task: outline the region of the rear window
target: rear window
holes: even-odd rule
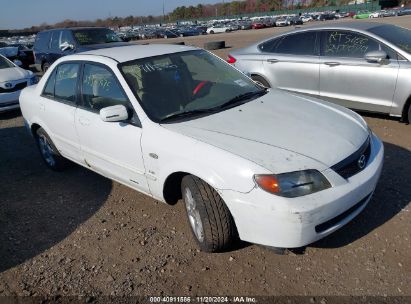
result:
[[[302,32],[304,33],[291,34],[286,36],[278,42],[275,49],[275,53],[285,54],[300,55],[315,55],[316,32]]]
[[[115,33],[115,32],[109,29],[101,28],[95,28],[91,29],[83,29],[73,30],[73,35],[80,45],[86,45],[101,44],[115,42],[121,42],[122,40]]]

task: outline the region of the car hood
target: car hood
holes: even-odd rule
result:
[[[359,115],[345,108],[322,101],[277,90],[271,90],[268,94],[252,101],[225,111],[193,120],[170,124],[163,124],[163,127],[217,147],[252,161],[274,173],[278,173],[312,168],[320,170],[324,170],[346,158],[360,148],[369,135],[366,123]]]
[[[20,68],[16,67],[11,67],[13,68],[0,69],[0,83],[3,82],[18,80],[30,77],[31,73],[30,72]]]

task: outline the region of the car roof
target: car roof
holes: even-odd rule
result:
[[[108,57],[115,60],[120,63],[134,60],[143,58],[163,55],[168,54],[194,50],[198,50],[198,48],[187,46],[182,45],[164,44],[131,44],[131,45],[108,48],[92,50],[84,52],[78,53],[78,55],[90,55]],[[72,55],[71,58],[77,55]]]
[[[389,26],[393,26],[388,24],[375,22],[360,22],[351,21],[347,22],[341,22],[329,23],[322,25],[316,25],[305,27],[305,29],[347,29],[362,30],[366,31],[370,29],[375,27],[384,25]]]
[[[41,31],[40,33],[50,32],[54,31],[69,30],[79,30],[96,29],[109,29],[106,27],[95,27],[89,26],[91,27],[73,27],[61,28],[57,28]]]

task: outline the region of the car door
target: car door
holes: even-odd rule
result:
[[[80,73],[80,64],[75,62],[67,62],[59,65],[53,70],[48,79],[45,87],[41,95],[39,103],[40,111],[44,113],[42,116],[42,124],[51,138],[57,148],[62,155],[77,162],[82,163],[79,140],[75,126],[75,116],[78,98],[77,93],[77,89],[78,77]]]
[[[317,33],[314,31],[306,31],[298,33],[290,34],[270,41],[259,48],[264,52],[263,59],[264,73],[272,87],[291,91],[304,93],[316,96],[319,94],[319,53],[317,47]]]
[[[107,66],[94,63],[85,63],[83,66],[80,95],[82,101],[76,114],[75,124],[78,132],[84,159],[87,165],[96,171],[142,192],[149,193],[148,183],[146,179],[141,147],[142,128],[137,116],[125,93],[113,72]],[[123,105],[127,107],[130,113],[130,120],[122,122],[105,122],[100,118],[99,113],[100,109],[114,105]]]
[[[62,53],[60,47],[60,42],[62,30],[56,30],[52,32],[52,34],[50,44],[49,63],[51,64],[61,57],[62,55]]]
[[[321,98],[354,109],[389,113],[393,99],[399,67],[396,53],[376,40],[363,34],[350,31],[334,30],[336,31],[324,31],[321,36],[320,92]],[[367,52],[382,50],[386,52],[389,58],[382,63],[368,62],[364,57]]]

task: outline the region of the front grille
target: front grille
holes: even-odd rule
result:
[[[323,232],[338,224],[340,222],[358,210],[363,206],[364,206],[372,194],[373,193],[370,193],[364,198],[359,202],[344,212],[337,216],[323,223],[316,226],[315,229],[316,232],[319,233]]]
[[[27,82],[23,82],[16,84],[14,87],[14,88],[7,89],[3,88],[0,87],[0,93],[10,93],[18,91],[23,89],[27,86]]]
[[[367,165],[371,152],[371,147],[370,138],[369,136],[362,146],[354,153],[345,159],[331,167],[332,169],[344,178],[347,179],[358,173],[364,169]],[[360,165],[360,161],[361,163],[363,166]]]

